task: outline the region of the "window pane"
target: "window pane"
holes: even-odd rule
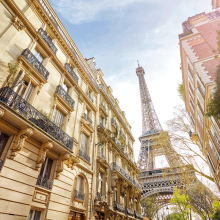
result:
[[[43,61],[43,56],[39,54],[37,58],[40,63],[44,62]]]
[[[39,211],[35,211],[34,219],[32,220],[40,220],[40,218],[41,212]]]
[[[2,133],[0,135],[0,157],[1,157],[4,151],[6,145],[9,138],[10,137]]]
[[[44,178],[49,180],[50,178],[51,171],[52,167],[53,161],[52,159],[48,158],[47,166],[45,168]]]
[[[45,167],[45,165],[47,162],[47,158],[45,158],[45,160],[42,165],[41,168],[40,174],[38,175],[43,176]]]
[[[32,220],[33,210],[30,210],[28,218],[28,220]]]
[[[77,191],[82,192],[82,187],[83,181],[82,177],[78,176],[77,183],[77,189],[76,187]]]
[[[68,89],[69,89],[67,85],[64,83],[62,87],[68,94]]]
[[[36,57],[36,59],[39,53],[36,49],[31,53]]]
[[[85,153],[87,153],[87,151],[88,137],[83,133],[82,132],[82,137],[81,146],[81,150]]]

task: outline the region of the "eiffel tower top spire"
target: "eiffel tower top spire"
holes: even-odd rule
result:
[[[159,121],[152,102],[150,95],[144,76],[145,72],[143,68],[139,64],[139,60],[138,63],[138,68],[136,68],[136,73],[139,79],[140,95],[141,99],[142,115],[142,135],[147,134],[158,132],[162,131],[163,130]]]

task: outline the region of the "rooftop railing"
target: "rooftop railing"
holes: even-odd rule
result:
[[[21,55],[36,69],[39,73],[39,74],[43,76],[43,77],[47,82],[48,78],[49,74],[50,74],[47,70],[37,58],[33,55],[31,51],[28,48],[24,50]]]
[[[50,135],[62,144],[68,148],[72,150],[73,148],[73,139],[60,128],[51,121],[51,120],[41,113],[15,92],[10,88],[9,87],[5,87],[0,89],[0,101],[4,102],[7,105],[12,109],[16,111],[16,112],[24,117]]]
[[[74,104],[75,102],[70,96],[63,88],[61,85],[58,85],[56,89],[55,93],[57,93],[71,106],[74,110]]]
[[[48,45],[53,51],[56,55],[57,49],[56,47],[50,38],[42,28],[41,27],[38,31],[38,32]]]

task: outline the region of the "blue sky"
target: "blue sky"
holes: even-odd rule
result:
[[[112,87],[114,96],[119,99],[121,109],[125,111],[128,120],[132,127],[132,131],[136,140],[134,147],[135,157],[137,161],[140,146],[138,138],[141,134],[141,108],[138,79],[135,72],[138,60],[145,70],[145,77],[158,117],[165,131],[165,122],[172,117],[173,107],[178,105],[183,104],[176,91],[178,82],[181,82],[180,59],[180,54],[178,42],[178,34],[182,33],[182,28],[181,24],[189,17],[202,12],[211,12],[211,0],[119,0],[49,0],[52,6],[84,57],[86,58],[95,57],[98,68],[102,69],[106,83]]]

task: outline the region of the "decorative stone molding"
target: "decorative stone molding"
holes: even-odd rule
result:
[[[58,178],[59,177],[61,172],[63,171],[64,167],[64,161],[68,160],[70,158],[70,154],[68,153],[64,153],[66,154],[62,154],[59,159],[56,172],[56,178]]]
[[[0,118],[3,117],[5,111],[3,110],[5,109],[0,108]]]
[[[53,143],[51,142],[47,142],[43,144],[42,144],[41,148],[40,148],[37,160],[35,169],[38,170],[39,170],[39,169],[44,161],[45,161],[46,155],[47,152],[53,148]]]
[[[27,28],[25,26],[17,16],[15,17],[14,17],[12,21],[15,28],[19,31],[25,30]]]
[[[116,188],[118,180],[118,178],[117,174],[112,174],[111,178],[112,176],[112,188]]]
[[[67,168],[71,168],[73,170],[75,165],[80,162],[79,161],[79,160],[73,157],[75,156],[71,155],[70,155],[69,159],[63,162],[69,167]]]
[[[81,105],[84,101],[84,99],[82,95],[81,94],[78,96],[78,100]]]
[[[17,152],[21,151],[24,145],[25,140],[33,134],[33,129],[28,127],[21,129],[18,135],[17,136],[12,148],[12,152],[10,157],[13,161],[14,158],[17,154]]]

